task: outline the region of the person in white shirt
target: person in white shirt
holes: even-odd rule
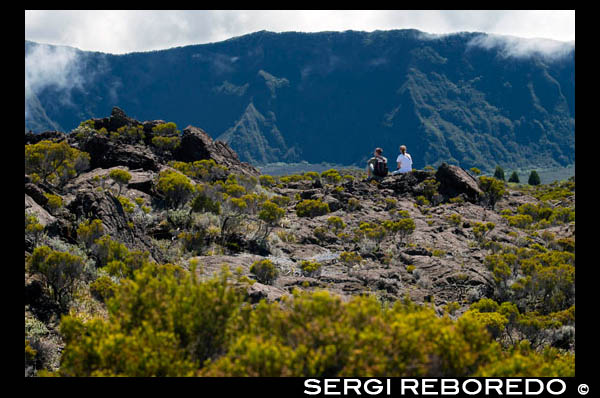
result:
[[[400,153],[397,159],[397,165],[398,169],[391,174],[396,175],[402,173],[406,173],[412,171],[412,159],[410,154],[406,153],[406,146],[402,145],[398,148],[400,149]]]

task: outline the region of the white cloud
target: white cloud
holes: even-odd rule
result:
[[[467,45],[470,46],[476,46],[488,49],[496,48],[499,49],[500,55],[504,57],[512,57],[519,58],[535,54],[548,58],[556,58],[567,55],[575,48],[575,42],[562,42],[553,40],[536,38],[524,38],[511,36],[489,35],[481,35],[471,40]]]
[[[427,11],[411,10],[378,11],[358,10],[202,10],[155,11],[149,10],[135,11],[117,10],[50,11],[34,10],[25,12],[25,31],[26,39],[39,42],[69,45],[83,50],[116,53],[157,50],[186,45],[215,42],[261,30],[267,30],[276,32],[293,31],[309,32],[355,30],[365,31],[399,29],[416,29],[426,32],[439,34],[463,31],[482,32],[531,38],[544,38],[572,42],[575,38],[575,10],[511,11],[467,10]]]

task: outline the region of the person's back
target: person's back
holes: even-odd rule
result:
[[[383,150],[380,148],[376,148],[374,155],[368,162],[367,168],[368,180],[373,179],[381,179],[386,176],[387,176],[388,172],[387,162],[387,158],[383,157],[382,154]]]
[[[413,165],[412,157],[406,152],[406,148],[403,144],[400,148],[400,153],[397,159],[397,163],[398,169],[392,174],[405,173],[412,171],[412,163]]]

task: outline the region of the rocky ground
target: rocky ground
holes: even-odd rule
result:
[[[485,297],[492,297],[495,286],[493,275],[483,262],[491,250],[484,241],[519,247],[546,242],[538,232],[509,225],[501,213],[507,209],[514,212],[522,203],[540,203],[528,189],[511,185],[492,210],[474,176],[459,167],[444,164],[436,170],[417,170],[407,174],[387,177],[379,182],[367,182],[358,174],[329,185],[321,178],[282,182],[271,187],[254,186],[252,191],[269,196],[289,197],[284,216],[270,233],[265,244],[253,242],[254,230],[259,224],[255,215],[249,214],[242,220],[236,236],[237,250],[213,240],[197,251],[184,250],[177,238],[182,229],[167,220],[169,212],[156,188],[158,174],[169,167],[170,160],[189,162],[202,159],[212,159],[231,173],[257,178],[261,174],[250,165],[239,161],[236,154],[226,144],[215,142],[203,130],[190,126],[183,130],[181,146],[170,154],[158,153],[146,144],[118,144],[106,137],[96,136],[83,143],[72,135],[55,132],[25,135],[26,146],[46,139],[57,141],[66,139],[71,146],[90,154],[90,168],[60,188],[25,177],[25,211],[36,216],[48,239],[58,240],[74,247],[78,244],[77,227],[85,219],[101,219],[105,233],[130,248],[149,252],[151,261],[176,263],[187,268],[193,259],[199,262],[198,274],[205,276],[218,272],[224,264],[254,279],[249,267],[255,262],[267,258],[278,268],[279,276],[270,284],[256,283],[247,289],[251,301],[278,300],[295,289],[305,290],[326,289],[345,298],[364,293],[374,294],[383,301],[392,302],[407,296],[417,303],[431,302],[440,314],[447,303],[457,302],[459,316],[473,302]],[[405,238],[388,234],[381,240],[365,238],[357,239],[355,232],[365,221],[376,224],[396,219],[401,212],[414,221],[414,231]],[[119,195],[148,204],[150,212],[126,212],[115,194],[118,188],[103,178],[116,168],[128,171],[132,176]],[[128,125],[142,125],[147,133],[163,121],[140,122],[129,118],[116,107],[110,118],[94,119],[96,129],[105,126],[109,132]],[[296,207],[304,199],[317,199],[329,205],[330,213],[312,217],[298,217]],[[563,223],[543,228],[556,239],[574,238],[574,223]],[[342,252],[357,252],[364,260],[350,269],[339,259]],[[178,214],[188,214],[195,221],[218,223],[220,216],[192,213],[185,206]],[[319,271],[309,275],[303,274],[299,266],[302,260],[313,260],[323,265]],[[493,223],[495,227],[482,238],[474,231],[477,223]],[[63,206],[56,210],[48,205],[47,192],[61,197]],[[346,226],[335,232],[327,222],[333,216],[339,217]],[[574,206],[574,195],[550,203],[554,206]],[[34,288],[35,278],[26,276],[26,303]],[[31,255],[36,243],[26,234],[25,256]]]

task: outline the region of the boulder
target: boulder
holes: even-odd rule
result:
[[[256,282],[248,287],[246,293],[251,303],[257,303],[263,299],[269,302],[279,301],[281,297],[289,294],[286,291],[276,287],[262,284],[258,282]]]
[[[44,226],[44,227],[54,222],[57,219],[48,212],[30,196],[25,192],[25,212],[36,216],[40,224]]]
[[[443,163],[438,169],[435,176],[440,185],[438,189],[439,193],[443,195],[447,198],[452,198],[464,194],[463,197],[468,201],[472,203],[478,203],[483,193],[478,184],[477,180],[463,169],[454,165],[448,165],[447,163]]]
[[[183,131],[181,138],[181,144],[178,149],[173,152],[174,159],[179,161],[190,162],[206,159],[212,159],[219,165],[226,166],[231,172],[257,177],[261,174],[256,168],[247,163],[240,161],[236,152],[224,142],[218,141],[213,141],[211,137],[201,129],[193,126],[188,126]]]

